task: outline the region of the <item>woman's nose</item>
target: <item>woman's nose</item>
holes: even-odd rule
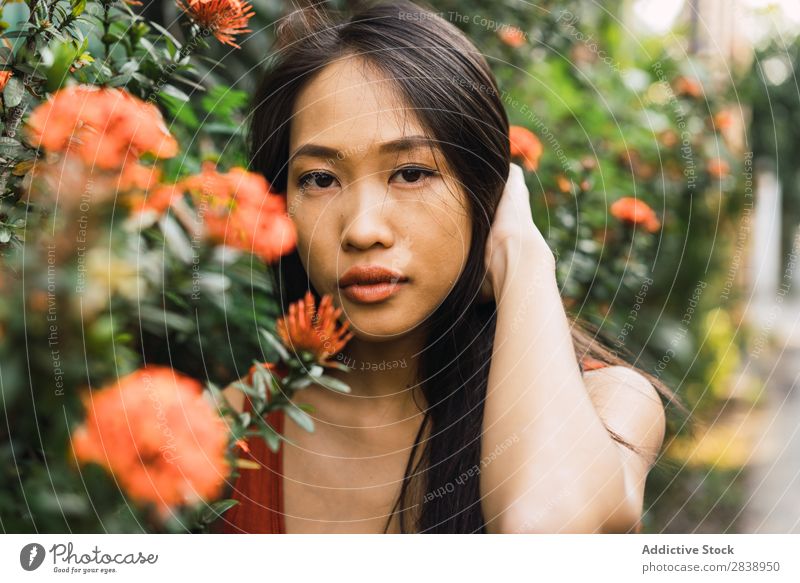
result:
[[[366,250],[377,244],[388,248],[394,243],[394,235],[392,227],[393,214],[395,205],[386,189],[386,185],[366,180],[349,186],[346,192],[342,193],[342,206],[343,226],[342,246],[344,250]]]

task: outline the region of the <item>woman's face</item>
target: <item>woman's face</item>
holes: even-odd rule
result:
[[[465,265],[471,237],[471,225],[466,196],[447,167],[442,154],[424,131],[389,80],[374,72],[356,57],[345,58],[326,66],[299,94],[291,120],[287,196],[288,211],[298,231],[298,253],[317,293],[333,295],[335,305],[341,306],[357,338],[375,341],[391,340],[425,322],[453,288]],[[391,281],[375,284],[373,279],[361,279],[361,285],[346,286],[339,278],[358,266],[380,266],[392,271]]]

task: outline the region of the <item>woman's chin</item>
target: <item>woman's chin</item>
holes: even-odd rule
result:
[[[383,316],[375,315],[370,316],[366,315],[356,315],[353,313],[345,313],[345,315],[350,322],[350,330],[353,332],[354,340],[373,343],[395,341],[418,328],[420,322],[416,321],[410,321],[406,318],[399,318],[396,320]]]

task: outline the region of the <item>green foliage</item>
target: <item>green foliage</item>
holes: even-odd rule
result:
[[[160,107],[170,131],[180,145],[180,154],[160,163],[144,155],[144,170],[155,164],[160,171],[159,184],[168,186],[200,171],[205,160],[222,167],[247,166],[242,128],[248,94],[206,74],[210,60],[197,52],[208,48],[207,32],[187,20],[182,36],[136,13],[124,2],[81,0],[43,0],[26,3],[4,3],[0,19],[3,23],[2,70],[13,72],[3,91],[0,124],[0,259],[0,412],[10,423],[0,433],[0,516],[6,532],[200,532],[236,502],[226,499],[175,508],[165,522],[149,504],[134,504],[115,477],[94,463],[76,465],[69,437],[86,416],[83,398],[144,365],[163,364],[204,382],[231,430],[226,455],[236,478],[237,440],[254,436],[276,449],[281,438],[262,417],[281,408],[304,429],[314,430],[307,411],[288,405],[291,396],[314,381],[326,378],[310,354],[289,355],[270,334],[280,313],[268,266],[249,253],[220,245],[202,233],[203,217],[190,196],[182,195],[180,210],[151,216],[132,212],[136,199],[126,192],[109,192],[102,170],[93,169],[79,191],[60,189],[58,200],[33,169],[48,170],[60,156],[36,149],[25,130],[26,116],[59,90],[81,84],[119,89]],[[251,397],[252,414],[234,412],[218,387],[239,379],[238,386]],[[259,363],[279,361],[287,372],[285,380],[271,375]],[[80,178],[75,167],[56,174],[58,183]],[[52,127],[72,121],[53,119]]]

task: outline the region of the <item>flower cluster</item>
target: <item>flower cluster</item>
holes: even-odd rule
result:
[[[81,463],[97,463],[110,471],[132,499],[142,503],[153,503],[162,518],[166,518],[173,507],[216,498],[230,470],[225,456],[228,439],[227,426],[204,397],[201,384],[166,367],[146,366],[120,379],[116,384],[84,395],[83,399],[87,413],[86,421],[72,433],[72,445],[75,457]]]
[[[315,300],[311,291],[307,291],[304,298],[290,304],[288,312],[277,324],[277,333],[286,347],[298,353],[304,351],[312,353],[318,361],[323,364],[332,356],[339,352],[353,336],[353,331],[348,331],[350,322],[346,321],[340,326],[337,321],[342,312],[342,307],[334,309],[331,295],[325,294],[320,302],[319,308],[315,308]]]
[[[219,172],[213,163],[205,162],[200,174],[188,177],[175,186],[178,190],[188,191],[201,211],[207,235],[212,241],[248,252],[270,263],[294,249],[296,242],[296,231],[293,223],[286,213],[286,203],[284,197],[270,192],[270,186],[263,176],[237,167],[226,173]],[[171,199],[168,194],[156,199],[157,204],[165,205]]]
[[[158,158],[169,158],[178,154],[178,143],[167,129],[160,112],[155,105],[141,100],[121,88],[105,88],[83,85],[75,85],[59,90],[48,100],[35,109],[28,121],[29,141],[49,152],[75,152],[86,164],[106,169],[121,169],[127,163],[149,153]]]
[[[651,207],[641,200],[633,197],[623,197],[613,203],[610,208],[611,214],[616,218],[628,224],[635,225],[642,225],[648,232],[657,232],[660,227],[660,222],[656,214]]]
[[[242,0],[177,0],[177,5],[188,17],[202,28],[212,32],[221,43],[240,48],[234,41],[234,36],[247,32],[252,32],[247,27],[247,23],[254,13],[250,3]]]
[[[524,45],[526,42],[525,34],[519,27],[513,26],[504,26],[500,27],[497,34],[502,42],[507,45],[514,48],[518,48]]]
[[[84,85],[73,85],[57,91],[46,101],[34,109],[26,125],[26,131],[29,142],[50,155],[45,163],[36,165],[32,178],[43,181],[47,186],[38,190],[50,190],[58,199],[63,191],[70,199],[77,198],[77,193],[89,191],[111,196],[116,191],[146,190],[157,186],[160,176],[158,167],[142,165],[139,160],[147,154],[156,158],[171,158],[178,154],[178,143],[168,130],[157,107],[134,96],[121,88],[107,88]]]
[[[535,134],[526,128],[512,125],[509,129],[509,134],[511,153],[512,158],[521,158],[525,169],[530,171],[534,171],[538,169],[539,159],[543,152],[543,147],[541,142]]]
[[[13,73],[11,70],[4,70],[0,72],[0,91],[3,91],[9,80],[12,77]]]

